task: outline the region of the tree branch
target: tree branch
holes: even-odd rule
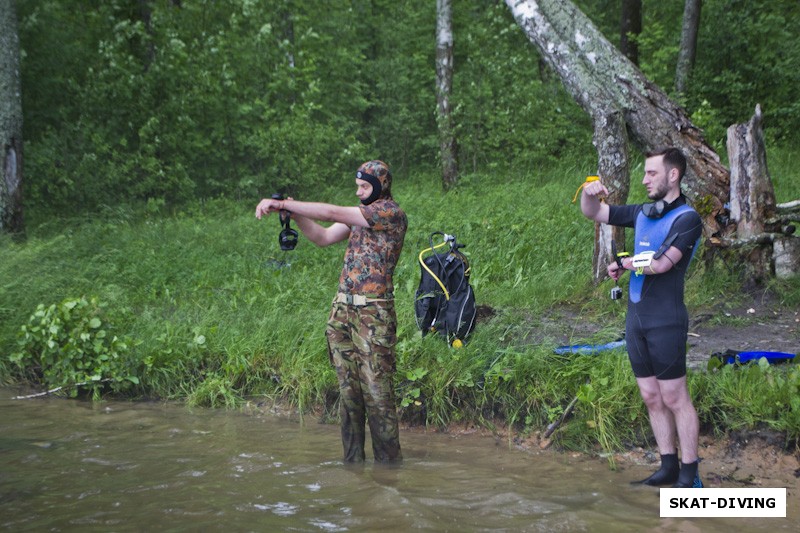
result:
[[[782,233],[762,233],[743,239],[736,239],[713,237],[705,241],[713,247],[724,248],[737,248],[767,244],[775,242],[777,239],[784,238],[786,235]]]
[[[30,399],[49,395],[56,392],[62,390],[66,386],[60,386],[46,391],[29,395],[12,397],[13,400]],[[78,387],[91,384],[89,383],[102,383],[111,381],[110,377],[97,381],[87,382],[83,382],[71,385],[65,385],[68,387]]]
[[[789,211],[800,210],[800,200],[796,200],[788,202],[779,204],[776,205],[776,209],[780,211]]]

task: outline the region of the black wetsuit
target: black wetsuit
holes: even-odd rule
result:
[[[656,220],[644,218],[641,204],[618,206],[610,206],[609,224],[617,226],[634,227],[636,248],[655,250],[674,236],[671,245],[682,251],[682,258],[666,273],[653,275],[639,274],[644,277],[639,289],[634,289],[632,281],[626,321],[626,342],[629,357],[635,377],[654,377],[664,380],[679,378],[686,374],[686,347],[688,328],[688,315],[684,302],[684,287],[685,275],[702,231],[702,222],[698,214],[687,206],[686,211],[676,216],[670,212],[686,204],[686,198],[682,195],[664,209],[663,218]],[[658,242],[653,242],[644,234],[647,226],[657,229],[659,234]],[[632,279],[638,274],[631,272]],[[643,217],[638,224],[637,217]]]

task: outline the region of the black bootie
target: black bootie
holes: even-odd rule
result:
[[[703,484],[699,476],[698,467],[699,461],[695,461],[689,464],[681,463],[679,475],[676,483],[672,485],[672,488],[703,488]]]
[[[651,486],[661,486],[672,485],[678,481],[680,470],[677,454],[661,454],[661,465],[660,469],[647,478],[639,481],[632,482],[632,484],[643,484]]]

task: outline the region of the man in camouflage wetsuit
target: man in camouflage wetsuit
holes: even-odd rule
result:
[[[369,422],[374,457],[379,463],[402,460],[393,382],[395,370],[396,319],[393,296],[393,273],[401,252],[407,225],[407,217],[391,196],[391,174],[386,163],[375,160],[362,164],[356,172],[356,194],[363,205],[352,207],[288,200],[263,199],[257,206],[256,217],[283,210],[289,211],[304,235],[318,246],[326,246],[349,238],[337,294],[334,300],[326,332],[331,363],[336,369],[340,390],[341,433],[345,462],[362,462],[365,458],[365,421]],[[316,221],[335,222],[327,228]]]

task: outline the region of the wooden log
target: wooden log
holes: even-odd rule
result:
[[[727,146],[730,164],[730,217],[736,224],[736,236],[739,241],[748,241],[776,229],[766,225],[765,221],[776,216],[776,204],[774,191],[767,167],[765,145],[762,126],[762,114],[760,105],[757,105],[753,116],[747,124],[736,124],[729,127]],[[746,282],[760,284],[770,276],[773,252],[772,245],[773,239],[757,240],[758,247],[743,249]]]
[[[731,217],[737,224],[737,235],[741,240],[765,232],[764,221],[775,216],[776,204],[774,191],[767,167],[765,146],[762,125],[762,114],[760,105],[757,105],[753,116],[747,124],[735,124],[729,128],[727,145],[730,163],[730,209]]]
[[[710,245],[722,248],[749,248],[771,244],[780,239],[785,237],[785,235],[778,233],[761,233],[756,235],[752,235],[748,237],[740,239],[722,238],[712,239],[708,240]]]
[[[684,109],[670,99],[666,93],[653,83],[610,42],[603,35],[583,12],[568,0],[505,0],[517,22],[533,45],[537,47],[544,62],[552,68],[575,101],[593,118],[612,108],[622,111],[628,130],[627,138],[642,152],[672,146],[680,149],[687,158],[687,172],[682,184],[682,189],[704,221],[704,235],[724,235],[728,227],[721,227],[717,217],[725,211],[724,205],[728,202],[729,186],[728,170],[720,163],[719,157],[705,140],[700,129],[693,125]]]
[[[781,279],[787,279],[798,275],[798,265],[800,265],[800,237],[790,236],[782,236],[774,240],[773,247],[773,258],[776,278]]]

